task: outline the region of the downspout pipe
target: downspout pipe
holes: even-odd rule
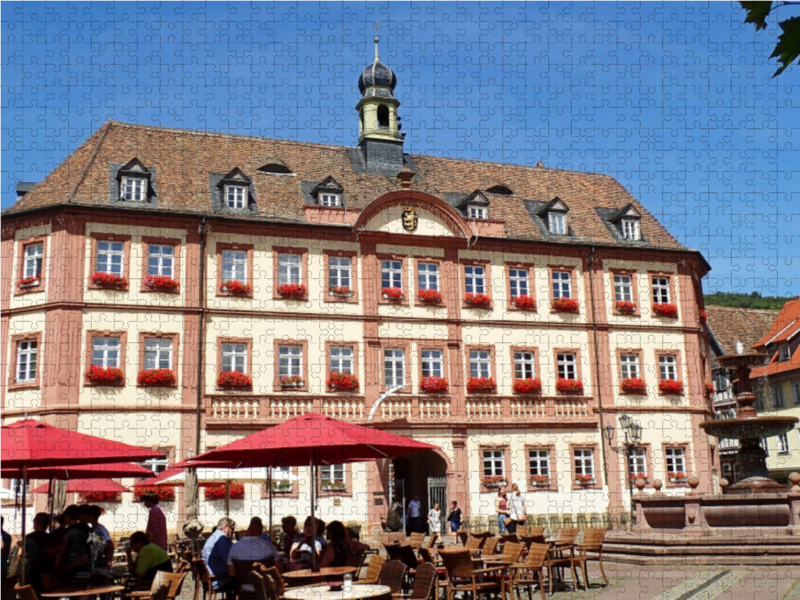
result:
[[[206,255],[207,218],[204,214],[200,226],[200,270],[199,274],[200,290],[199,301],[200,305],[197,362],[196,386],[197,390],[196,413],[196,432],[195,455],[201,454],[201,434],[202,414],[203,392],[203,373],[205,338],[205,329],[204,325],[206,309],[206,282],[205,277]]]
[[[597,395],[600,431],[601,439],[601,448],[604,476],[605,481],[610,486],[608,479],[608,464],[606,448],[606,442],[604,434],[604,418],[602,392],[599,369],[600,362],[599,361],[600,354],[599,349],[597,329],[595,314],[595,293],[593,284],[595,248],[592,244],[588,258],[589,270],[590,270],[589,285],[591,308],[591,321],[594,345],[595,368],[593,369],[594,379],[594,383]]]

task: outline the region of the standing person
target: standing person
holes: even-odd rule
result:
[[[148,521],[145,533],[149,535],[153,543],[167,552],[168,550],[167,527],[165,515],[159,505],[159,500],[157,494],[148,493],[142,497],[144,505],[149,511]]]
[[[506,492],[502,488],[498,489],[498,494],[495,500],[495,510],[497,514],[497,519],[499,530],[501,535],[506,533],[505,519],[508,518],[508,504]]]
[[[520,493],[518,484],[514,483],[512,486],[512,490],[508,497],[508,503],[509,517],[511,520],[507,527],[508,533],[516,533],[518,525],[524,525],[525,519],[525,512],[524,499]]]
[[[299,533],[297,529],[297,521],[295,517],[290,515],[282,518],[281,523],[283,534],[282,550],[285,557],[288,558],[290,554],[293,543],[294,545],[295,538]]]
[[[422,531],[421,528],[420,516],[421,504],[419,500],[419,496],[415,495],[413,500],[408,503],[409,529],[411,533],[418,533]]]
[[[213,591],[220,592],[234,588],[235,582],[228,574],[227,561],[233,543],[230,538],[235,528],[235,522],[228,518],[221,518],[216,529],[206,541],[201,552],[201,557],[213,578],[211,582]]]
[[[89,523],[92,528],[92,532],[103,539],[105,542],[105,547],[101,566],[110,569],[113,563],[113,558],[115,546],[108,530],[104,525],[99,523],[99,519],[103,512],[102,508],[97,505],[90,505],[88,514],[89,516]]]
[[[263,523],[259,517],[253,517],[250,522],[248,528],[238,542],[233,544],[229,552],[227,562],[229,575],[233,577],[236,573],[232,560],[245,560],[251,562],[259,561],[268,558],[273,558],[275,562],[275,567],[280,574],[282,567],[277,550],[272,542],[261,537],[264,532]],[[254,592],[253,586],[249,584],[241,584],[241,592]]]
[[[450,525],[450,530],[454,537],[454,544],[458,541],[457,533],[461,526],[462,520],[462,511],[457,505],[457,501],[452,501],[450,505],[450,511],[447,519]]]
[[[433,508],[429,511],[428,516],[428,531],[431,536],[434,537],[438,536],[441,530],[441,512],[439,509],[439,504],[435,502]]]

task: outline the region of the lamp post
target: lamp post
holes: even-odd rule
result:
[[[641,443],[643,429],[640,423],[634,420],[626,414],[622,414],[619,419],[621,429],[624,434],[625,460],[626,464],[625,466],[626,476],[631,477],[629,472],[630,466],[631,452],[635,447]],[[609,424],[604,429],[604,435],[610,444],[614,436],[615,429],[613,425]],[[631,525],[633,521],[633,484],[629,481],[630,504],[631,516]]]

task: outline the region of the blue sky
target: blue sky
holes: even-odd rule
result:
[[[232,3],[2,3],[2,207],[13,204],[16,181],[39,181],[107,119],[343,145],[356,143],[357,75],[372,59],[375,22],[380,21],[381,59],[396,71],[407,151],[471,159],[499,161],[607,173],[617,177],[683,244],[702,251],[714,269],[705,282],[705,290],[797,294],[800,284],[800,67],[793,66],[775,80],[776,61],[769,59],[777,32],[775,21],[765,33],[746,25],[738,3]]]

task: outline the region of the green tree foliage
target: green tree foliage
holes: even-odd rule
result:
[[[796,59],[800,62],[800,17],[791,17],[777,23],[783,32],[778,36],[778,41],[770,58],[777,58],[782,65],[772,77],[779,75]],[[767,19],[771,12],[775,9],[787,6],[798,6],[800,3],[796,2],[748,1],[740,1],[741,5],[748,14],[745,20],[746,23],[754,23],[757,31],[767,28]]]
[[[749,294],[743,293],[716,292],[716,293],[704,295],[705,305],[745,308],[780,310],[786,302],[794,298],[789,297],[783,297],[761,296],[759,292],[753,292]]]

